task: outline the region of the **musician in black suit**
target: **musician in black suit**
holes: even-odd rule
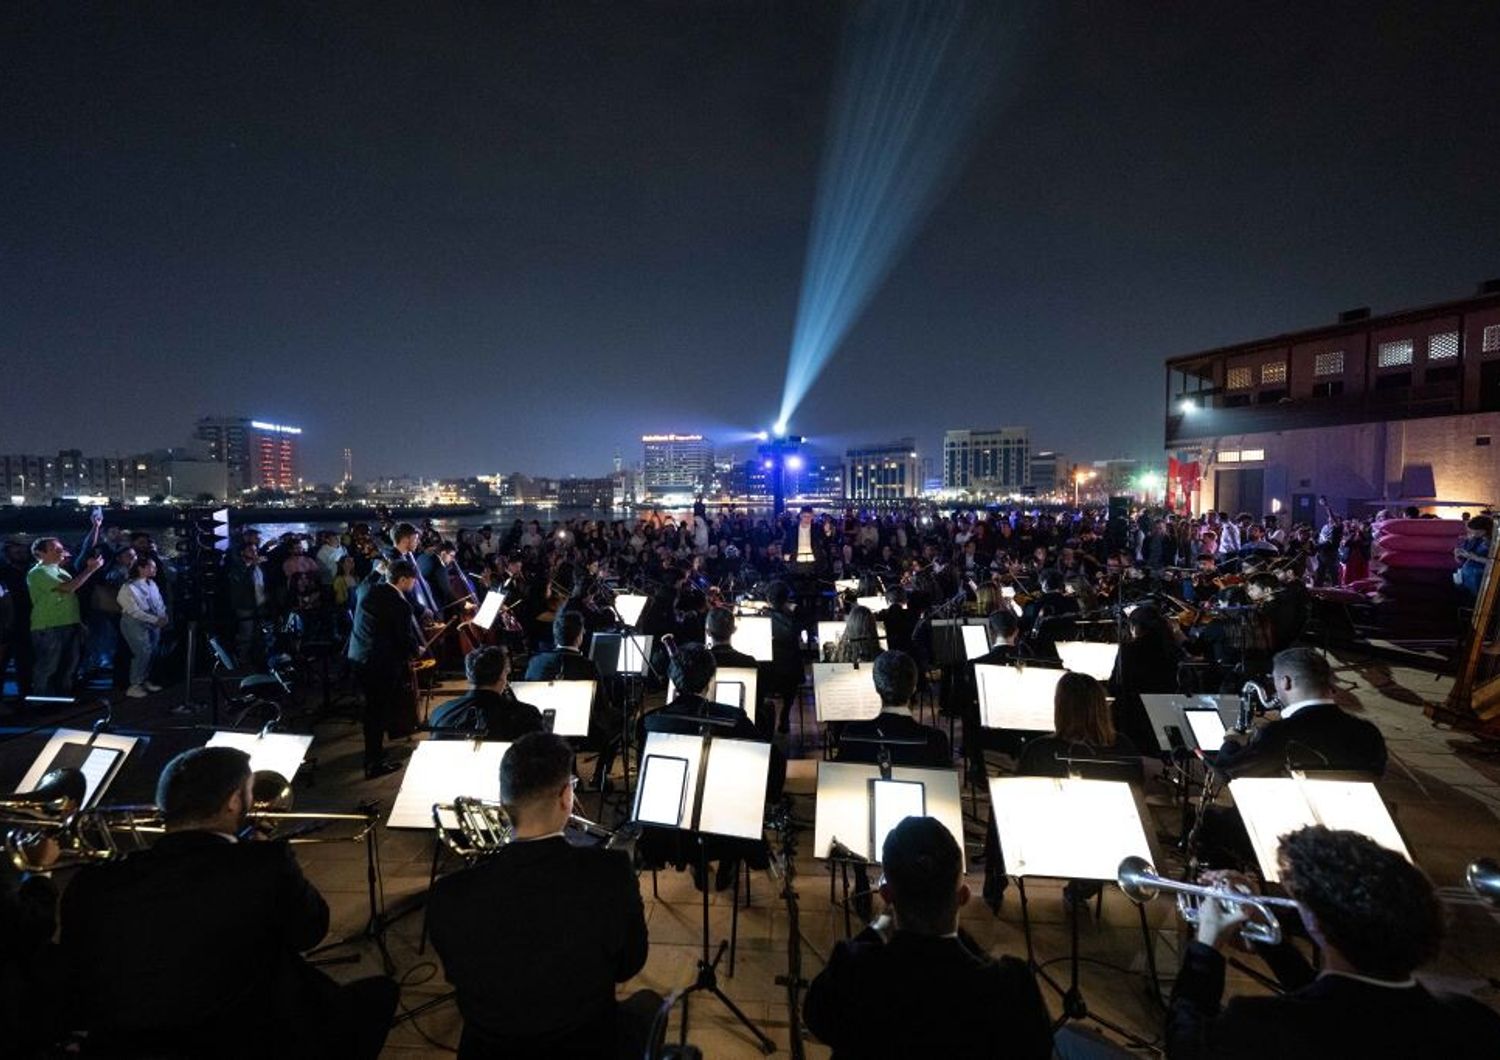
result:
[[[553,650],[534,654],[529,661],[525,676],[526,681],[592,680],[597,682],[594,702],[590,715],[589,746],[598,752],[591,787],[604,789],[613,762],[620,733],[620,720],[617,709],[608,703],[597,665],[592,659],[584,655],[581,648],[587,629],[587,618],[580,610],[562,610],[555,616],[552,624]]]
[[[886,650],[871,665],[873,683],[882,703],[882,711],[874,720],[846,723],[839,738],[838,759],[847,762],[878,762],[881,740],[901,741],[888,746],[891,761],[897,765],[944,768],[952,764],[949,740],[946,734],[935,728],[919,723],[912,715],[910,705],[916,697],[919,675],[914,658],[902,652]]]
[[[1129,616],[1129,638],[1118,646],[1115,664],[1109,683],[1109,689],[1114,698],[1114,726],[1144,750],[1156,749],[1158,743],[1154,729],[1141,698],[1143,694],[1171,694],[1179,691],[1178,671],[1184,657],[1176,636],[1158,608],[1150,603],[1136,606]]]
[[[386,550],[386,561],[404,560],[412,564],[412,584],[402,592],[409,600],[415,614],[424,619],[430,620],[437,617],[440,609],[437,599],[421,568],[423,563],[435,564],[435,557],[425,557],[421,545],[421,533],[411,523],[399,523],[391,531],[392,548]]]
[[[382,734],[408,708],[413,694],[410,663],[425,651],[409,597],[417,578],[415,567],[406,560],[389,561],[384,581],[371,586],[358,600],[347,652],[363,694],[364,769],[367,779],[393,772],[401,766],[383,756]]]
[[[618,851],[571,845],[562,833],[573,810],[572,750],[560,736],[534,733],[517,741],[507,750],[500,767],[501,798],[515,830],[514,840],[473,867],[436,881],[428,905],[429,930],[465,1022],[459,1053],[461,1058],[641,1056],[650,1019],[660,1001],[654,994],[642,990],[622,1005],[616,1003],[615,986],[638,973],[647,959],[648,934],[637,880],[627,857]]]
[[[1038,658],[1057,659],[1056,642],[1073,638],[1081,608],[1078,599],[1064,592],[1065,577],[1058,569],[1049,567],[1041,571],[1038,578],[1043,593],[1025,605],[1020,622],[1030,638],[1032,649]]]
[[[1015,613],[1007,608],[993,612],[986,619],[987,630],[992,646],[989,652],[972,660],[973,665],[1012,665],[1029,654],[1025,646],[1020,644],[1020,623]]]
[[[533,705],[519,700],[509,685],[509,652],[504,646],[492,646],[475,648],[465,657],[465,668],[469,689],[467,693],[434,709],[428,723],[430,729],[438,736],[479,734],[486,739],[511,743],[527,733],[543,731],[543,719],[540,711]]]
[[[167,832],[148,849],[82,869],[64,891],[61,909],[62,938],[80,1027],[89,1031],[88,1051],[106,1055],[166,1057],[377,1056],[396,1005],[397,985],[384,976],[339,986],[298,955],[320,943],[330,923],[327,904],[302,875],[287,843],[239,840],[252,797],[249,756],[232,748],[199,748],[178,754],[163,771],[156,794]]]
[[[1325,657],[1311,648],[1290,648],[1275,655],[1271,672],[1276,696],[1282,705],[1279,719],[1256,728],[1248,739],[1231,733],[1213,760],[1213,770],[1224,778],[1282,776],[1292,769],[1347,771],[1366,773],[1375,778],[1383,775],[1388,757],[1382,733],[1374,724],[1346,713],[1336,703],[1331,669]]]
[[[801,631],[794,615],[798,605],[791,600],[791,590],[785,582],[773,581],[766,591],[772,638],[772,660],[768,667],[762,668],[761,677],[769,695],[781,697],[782,705],[778,723],[778,732],[789,733],[791,706],[800,691],[804,673],[801,652]]]
[[[888,649],[914,654],[914,636],[917,618],[906,605],[907,597],[905,589],[899,585],[893,585],[885,591],[886,609],[875,615],[876,622],[883,624]]]
[[[757,729],[765,739],[770,739],[775,725],[774,708],[770,706],[769,698],[760,687],[758,662],[751,656],[732,647],[732,638],[735,631],[735,620],[733,611],[727,607],[716,607],[709,612],[705,619],[705,628],[710,652],[718,669],[731,668],[749,669],[757,672],[757,701],[754,705],[747,704],[747,712],[751,712]]]
[[[958,927],[958,911],[971,895],[961,875],[962,857],[956,840],[937,819],[907,817],[888,834],[881,854],[885,878],[879,890],[890,910],[852,940],[837,943],[826,966],[809,986],[804,1009],[806,1026],[840,1058],[1044,1058],[1053,1055],[1048,1013],[1031,971],[1022,960],[1006,955],[994,960]]]
[[[1219,950],[1236,936],[1245,914],[1239,905],[1227,911],[1211,900],[1200,904],[1196,940],[1188,945],[1173,992],[1166,1031],[1166,1056],[1171,1060],[1206,1058],[1302,1060],[1354,1057],[1463,1059],[1500,1056],[1500,1015],[1472,998],[1434,992],[1413,979],[1413,972],[1439,953],[1443,931],[1443,911],[1429,879],[1402,856],[1358,833],[1310,825],[1282,838],[1278,853],[1281,883],[1300,904],[1301,920],[1322,952],[1321,969],[1317,974],[1286,945],[1273,964],[1286,994],[1237,998],[1222,1005],[1226,963]],[[1244,883],[1230,875],[1223,882]]]

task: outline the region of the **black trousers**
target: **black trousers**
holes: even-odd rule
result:
[[[404,699],[411,697],[409,671],[393,671],[384,667],[372,667],[366,664],[356,664],[356,678],[361,690],[364,705],[362,718],[364,742],[364,764],[368,767],[380,762],[384,753],[383,738]]]

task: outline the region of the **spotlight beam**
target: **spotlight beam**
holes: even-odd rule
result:
[[[956,172],[974,135],[998,74],[1000,17],[996,5],[966,0],[930,0],[921,4],[880,2],[855,6],[845,32],[830,110],[829,135],[822,162],[778,423],[788,421]]]

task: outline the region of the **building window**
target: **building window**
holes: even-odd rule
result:
[[[1459,356],[1460,349],[1459,332],[1453,331],[1429,336],[1428,345],[1428,361],[1455,359]]]
[[[1241,366],[1228,369],[1226,385],[1229,390],[1249,389],[1253,384],[1252,369],[1248,366]]]
[[[1344,351],[1336,350],[1317,354],[1314,362],[1315,376],[1341,375],[1344,371]]]
[[[1285,361],[1267,362],[1261,366],[1261,384],[1284,383],[1287,378],[1287,367]]]
[[[1221,451],[1218,455],[1218,463],[1238,463],[1241,459],[1241,451]]]
[[[1500,325],[1490,325],[1483,328],[1482,339],[1482,352],[1493,352],[1500,351]]]
[[[1261,461],[1265,460],[1265,451],[1262,449],[1246,449],[1241,451],[1240,456],[1242,462]]]
[[[1382,343],[1378,346],[1377,361],[1377,367],[1382,368],[1394,367],[1412,364],[1414,344],[1412,339],[1400,339]]]

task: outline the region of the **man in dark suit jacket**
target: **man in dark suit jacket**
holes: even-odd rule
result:
[[[562,834],[573,808],[572,751],[561,736],[535,733],[518,740],[505,752],[500,771],[501,799],[515,829],[514,840],[476,866],[436,881],[428,905],[428,928],[465,1021],[460,1058],[641,1056],[647,1027],[660,999],[645,990],[618,1006],[614,986],[629,979],[645,965],[649,938],[637,880],[628,859],[619,852],[570,845]]]
[[[958,910],[970,897],[961,873],[961,853],[955,839],[937,819],[908,817],[890,831],[881,853],[885,879],[879,890],[890,910],[854,939],[837,943],[826,966],[809,986],[804,1008],[807,1027],[840,1058],[901,1058],[923,1056],[950,1058],[1049,1058],[1053,1052],[1048,1013],[1033,976],[1023,960],[1008,956],[992,959],[958,928]]]
[[[888,649],[914,654],[914,635],[917,618],[906,605],[906,590],[898,585],[892,585],[885,593],[887,608],[875,616],[877,622],[883,624]]]
[[[793,616],[790,587],[784,582],[774,580],[767,589],[768,615],[771,621],[772,645],[772,660],[768,667],[762,667],[761,674],[767,693],[782,698],[782,707],[778,724],[778,732],[789,732],[791,706],[800,689],[804,675],[801,651],[801,633],[797,619]]]
[[[388,727],[395,733],[406,729],[405,716],[413,710],[410,664],[424,650],[408,596],[416,582],[415,566],[403,559],[388,562],[384,582],[371,586],[358,601],[347,651],[364,696],[364,766],[367,779],[399,770],[399,764],[383,757],[383,733]]]
[[[72,995],[80,1004],[77,1018],[90,1033],[89,1048],[121,1055],[180,1056],[377,1056],[396,1004],[397,984],[382,977],[339,986],[299,957],[323,938],[329,923],[328,905],[302,875],[287,843],[238,841],[252,797],[249,757],[235,748],[199,748],[177,755],[162,772],[157,795],[167,831],[152,847],[116,861],[84,868],[64,891],[61,910],[62,944],[70,967]]]
[[[1345,713],[1335,702],[1332,674],[1326,659],[1312,648],[1293,648],[1278,653],[1273,660],[1272,676],[1277,697],[1282,704],[1280,718],[1256,729],[1248,740],[1230,735],[1213,760],[1214,771],[1227,778],[1281,776],[1293,769],[1348,771],[1383,776],[1388,756],[1381,731],[1373,724]]]
[[[420,532],[411,523],[401,523],[391,530],[392,547],[386,551],[386,561],[404,560],[412,564],[414,580],[409,588],[403,590],[411,604],[413,610],[419,617],[436,618],[439,612],[439,603],[421,568],[422,563],[435,564],[435,557],[424,561]]]
[[[1024,607],[1021,622],[1029,637],[1031,647],[1037,657],[1047,659],[1057,659],[1056,641],[1073,639],[1077,616],[1082,611],[1078,599],[1064,592],[1064,579],[1062,573],[1053,567],[1041,570],[1038,579],[1043,592]]]
[[[882,740],[896,741],[887,746],[893,764],[908,766],[944,768],[952,765],[950,746],[947,735],[936,728],[918,723],[911,713],[910,705],[915,698],[919,676],[916,664],[912,657],[901,652],[887,651],[880,655],[871,667],[874,684],[882,703],[882,711],[874,720],[847,723],[839,737],[838,760],[849,762],[877,762]]]
[[[1273,963],[1286,994],[1236,998],[1221,1006],[1226,962],[1218,949],[1236,935],[1244,913],[1226,914],[1215,901],[1201,903],[1196,941],[1188,945],[1170,1004],[1165,1052],[1169,1060],[1216,1058],[1323,1060],[1336,1056],[1460,1060],[1500,1055],[1500,1015],[1472,998],[1432,993],[1411,975],[1439,952],[1444,913],[1429,880],[1402,856],[1357,833],[1310,825],[1282,838],[1279,853],[1281,883],[1300,904],[1302,920],[1323,954],[1318,975],[1285,945]]]
[[[705,620],[705,629],[709,644],[709,651],[713,658],[717,669],[736,668],[757,671],[757,702],[752,705],[747,704],[747,711],[751,712],[757,729],[765,740],[771,738],[775,725],[774,707],[760,685],[758,662],[749,654],[739,651],[732,646],[732,638],[735,631],[735,621],[733,611],[726,607],[718,607],[710,611]]]
[[[587,629],[587,618],[578,610],[561,610],[552,622],[553,650],[535,654],[530,658],[525,676],[526,681],[591,680],[597,681],[595,697],[590,715],[588,746],[598,752],[591,787],[603,789],[616,755],[621,725],[618,709],[610,703],[596,663],[582,653],[582,645]]]
[[[484,646],[473,650],[465,657],[465,668],[470,690],[463,696],[447,702],[434,709],[428,721],[429,728],[438,736],[464,736],[480,734],[486,739],[502,742],[512,742],[529,733],[542,731],[544,726],[542,714],[534,705],[519,701],[509,686],[509,653],[503,646]]]

